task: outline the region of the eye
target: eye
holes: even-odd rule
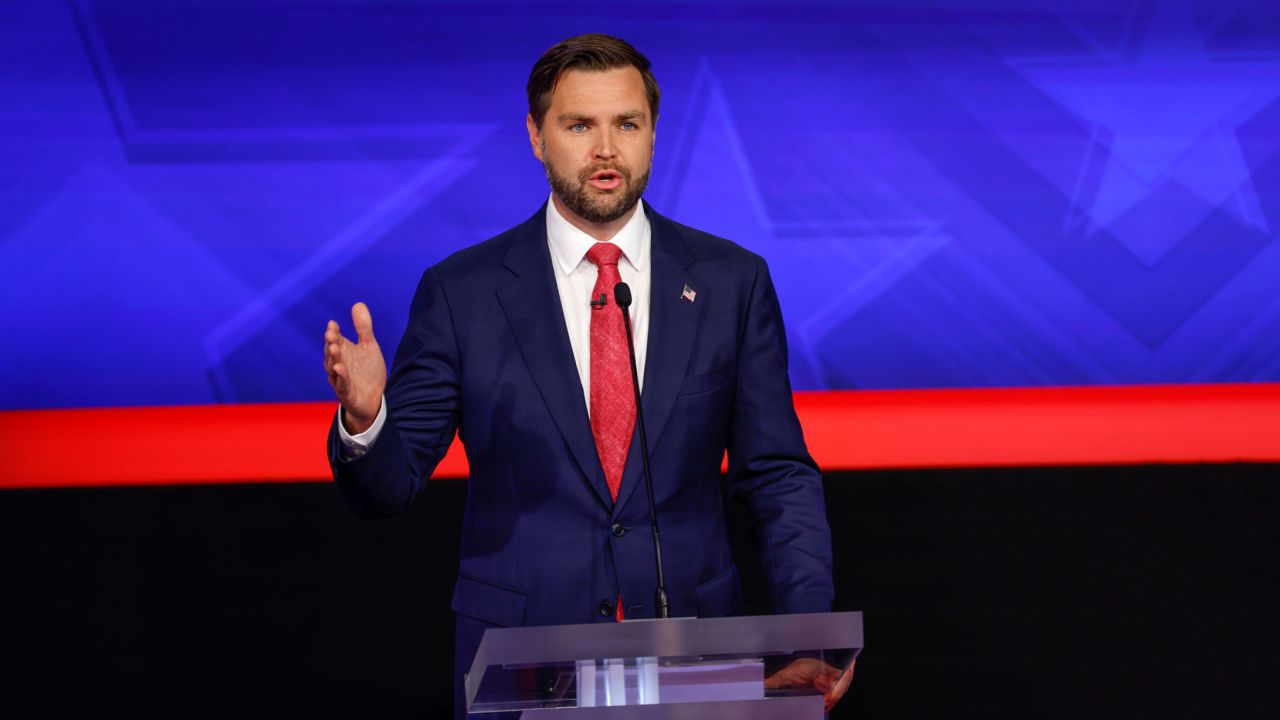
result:
[[[569,128],[571,132],[578,133],[585,132],[587,129],[587,124],[579,122],[572,125]]]
[[[633,122],[628,122],[621,123],[620,127],[621,129],[629,131],[638,129],[638,126]]]

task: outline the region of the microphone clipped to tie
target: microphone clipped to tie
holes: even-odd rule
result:
[[[605,293],[600,293],[598,300],[591,300],[590,304],[593,310],[599,310],[607,305],[607,297]]]

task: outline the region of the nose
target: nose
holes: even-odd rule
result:
[[[607,160],[613,159],[617,155],[617,150],[610,132],[605,131],[599,134],[600,138],[595,149],[595,154],[598,159]]]

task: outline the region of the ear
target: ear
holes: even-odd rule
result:
[[[542,137],[541,132],[531,114],[527,114],[526,119],[526,124],[533,153],[540,162],[543,162],[542,145]]]

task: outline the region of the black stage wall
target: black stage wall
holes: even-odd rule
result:
[[[836,548],[838,609],[865,611],[867,644],[851,693],[832,718],[1085,717],[1274,717],[1280,710],[1280,618],[1280,465],[865,472],[827,475],[827,495]],[[349,515],[332,486],[311,484],[9,491],[0,493],[3,716],[10,717],[310,717],[445,718],[451,694],[451,592],[465,482],[433,482],[405,518],[371,523]],[[764,611],[758,571],[746,577],[751,610]],[[746,567],[751,543],[737,522]]]

